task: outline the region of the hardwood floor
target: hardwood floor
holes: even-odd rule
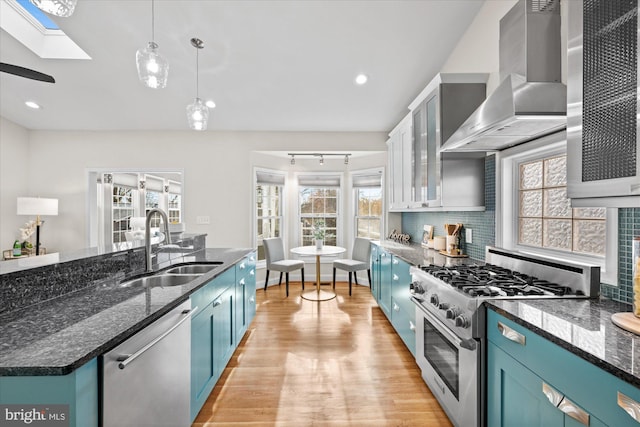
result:
[[[192,427],[230,426],[452,426],[445,414],[423,381],[414,359],[373,299],[368,287],[354,285],[353,295],[349,297],[347,283],[337,283],[338,298],[320,303],[301,300],[299,282],[290,284],[290,296],[285,298],[285,286],[270,286],[266,292],[259,286],[257,293],[257,314],[223,374],[195,421]]]

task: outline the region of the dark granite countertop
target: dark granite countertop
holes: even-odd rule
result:
[[[104,282],[52,300],[28,307],[20,312],[0,317],[0,376],[49,375],[66,375],[97,356],[109,350],[133,335],[187,299],[190,294],[249,254],[254,249],[206,249],[191,254],[173,262],[174,266],[182,262],[203,262],[220,261],[224,264],[185,285],[168,287],[140,288],[121,288],[115,280]]]
[[[632,311],[630,305],[603,298],[598,299],[558,299],[490,300],[485,302],[487,307],[510,319],[630,384],[640,388],[640,337],[613,324],[610,316],[615,313]],[[392,241],[381,241],[376,244],[412,265],[451,265],[462,262],[483,262],[468,258],[449,258],[433,250],[424,248],[419,244],[402,244]]]
[[[613,324],[610,316],[615,313],[631,311],[631,305],[601,298],[599,299],[556,299],[534,300],[492,300],[484,302],[487,307],[584,359],[617,377],[635,386],[640,388],[640,337]]]
[[[455,258],[446,256],[441,254],[435,250],[426,248],[417,243],[403,244],[388,240],[378,241],[372,242],[402,259],[408,263],[415,266],[422,265],[457,265],[463,263],[469,263],[471,262],[480,263],[484,262],[469,258]]]

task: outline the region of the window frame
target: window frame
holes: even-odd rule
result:
[[[498,190],[496,194],[496,245],[503,248],[546,257],[600,266],[601,272],[600,282],[617,286],[618,264],[617,266],[618,252],[617,240],[618,236],[618,213],[616,208],[607,208],[606,217],[606,250],[604,258],[585,254],[581,254],[546,248],[537,248],[518,244],[519,174],[519,164],[539,159],[558,155],[567,154],[566,132],[562,131],[500,152],[496,154],[496,186]]]
[[[372,169],[360,170],[351,172],[350,177],[352,196],[352,206],[353,220],[351,225],[352,227],[352,240],[353,242],[358,235],[358,219],[378,219],[380,223],[380,227],[379,231],[380,235],[379,239],[374,239],[377,240],[382,240],[384,235],[384,230],[385,224],[384,220],[385,216],[385,200],[384,177],[384,168],[374,168]],[[359,198],[358,193],[360,189],[370,189],[373,188],[380,188],[381,208],[381,216],[362,216],[358,215],[359,211],[358,206]],[[356,186],[353,184],[356,177],[373,175],[378,174],[380,175],[380,186]],[[367,237],[368,239],[374,240],[373,238]]]
[[[301,230],[302,217],[301,206],[301,188],[336,188],[337,192],[336,199],[336,246],[344,247],[344,239],[342,231],[345,211],[344,209],[345,173],[334,171],[332,172],[301,172],[295,174],[296,190],[296,217],[297,225],[294,229],[296,246],[303,246]],[[333,177],[337,178],[339,182],[339,186],[304,186],[300,185],[300,181],[301,177],[324,177],[328,178]]]
[[[265,218],[257,216],[257,198],[258,174],[261,173],[276,175],[282,177],[284,182],[280,190],[280,236],[286,244],[286,230],[285,217],[288,186],[287,173],[280,170],[276,170],[258,167],[254,167],[252,185],[253,186],[251,199],[252,213],[251,231],[252,235],[253,247],[256,248],[256,253],[259,253],[259,240],[257,234],[258,229],[257,225],[259,218]],[[256,259],[257,266],[263,267],[267,264],[265,259]],[[278,218],[269,216],[269,218]]]

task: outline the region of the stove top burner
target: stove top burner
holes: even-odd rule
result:
[[[492,297],[499,296],[561,296],[574,294],[570,287],[564,286],[491,264],[480,265],[476,264],[469,264],[450,267],[443,267],[431,265],[419,267],[425,272],[462,291],[472,297],[488,296]]]

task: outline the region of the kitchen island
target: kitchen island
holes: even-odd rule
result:
[[[31,404],[68,405],[71,425],[86,426],[99,425],[99,356],[131,337],[197,293],[206,288],[219,277],[231,277],[229,292],[235,293],[233,313],[242,312],[243,297],[235,298],[243,293],[250,299],[247,275],[239,286],[234,285],[237,270],[245,268],[244,262],[254,253],[253,249],[202,249],[175,256],[159,271],[187,263],[221,263],[211,270],[182,285],[147,287],[127,287],[120,284],[145,272],[143,258],[139,249],[111,254],[104,258],[79,260],[80,265],[55,265],[44,267],[39,272],[30,270],[25,274],[32,278],[41,277],[35,283],[60,281],[60,287],[72,287],[68,293],[49,299],[44,294],[36,304],[23,304],[33,301],[33,295],[29,298],[20,298],[26,293],[20,280],[6,280],[17,276],[19,272],[1,276],[4,285],[16,294],[16,300],[24,305],[10,311],[3,307],[0,321],[0,404]],[[102,272],[91,277],[90,269],[101,270],[109,259],[117,260],[106,266],[110,273],[106,276]],[[246,323],[236,322],[240,331],[246,331]],[[74,271],[85,272],[78,278],[69,275]]]

